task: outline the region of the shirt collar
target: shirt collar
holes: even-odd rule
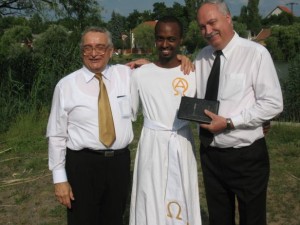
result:
[[[83,72],[86,83],[90,82],[94,77],[95,75],[95,73],[91,72],[87,67],[83,66]],[[108,80],[112,79],[111,78],[111,73],[109,73],[110,64],[109,66],[108,64],[102,72],[104,78]]]
[[[222,51],[223,55],[226,58],[224,59],[228,58],[230,53],[236,45],[237,39],[238,41],[239,35],[235,32],[234,31],[234,35],[233,37],[230,41]]]

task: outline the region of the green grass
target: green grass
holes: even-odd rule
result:
[[[45,138],[45,133],[48,115],[47,110],[41,110],[39,114],[29,114],[18,117],[15,122],[6,133],[0,135],[0,218],[1,224],[6,224],[53,225],[57,224],[62,225],[66,224],[66,213],[64,208],[55,200],[51,174],[48,170],[47,153],[47,142]],[[300,126],[288,125],[290,124],[272,124],[272,127],[266,138],[269,149],[271,164],[271,172],[268,190],[268,225],[299,225],[300,199]],[[196,124],[192,125],[195,136],[196,146],[196,155],[198,163],[199,173],[199,182],[201,209],[203,225],[208,225],[208,220],[206,203],[199,157],[199,142],[196,133]],[[130,146],[132,157],[132,169],[133,169],[135,153],[140,132],[142,125],[141,115],[134,124],[135,139]],[[129,211],[127,207],[125,220],[128,221]]]

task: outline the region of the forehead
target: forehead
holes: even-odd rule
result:
[[[199,8],[198,15],[197,14],[199,23],[204,23],[208,21],[208,20],[215,19],[223,15],[224,16],[220,11],[217,5],[215,4],[204,4],[203,6]]]
[[[87,32],[83,37],[83,44],[104,44],[104,45],[108,44],[108,38],[106,34],[105,33],[90,31],[92,32]]]
[[[178,24],[174,22],[159,22],[157,26],[155,31],[155,35],[163,35],[176,36],[180,36],[180,28]]]

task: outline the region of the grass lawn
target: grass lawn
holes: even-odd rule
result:
[[[66,225],[65,212],[64,208],[56,200],[54,196],[51,173],[48,171],[47,150],[47,143],[45,137],[45,132],[48,114],[46,111],[42,111],[38,116],[33,115],[29,115],[18,118],[16,122],[6,134],[0,134],[0,163],[1,167],[0,176],[0,223],[4,225],[26,225]],[[268,193],[268,225],[299,225],[300,199],[300,126],[278,123],[280,124],[272,124],[271,130],[267,135],[271,164],[271,172]],[[203,225],[208,225],[207,218],[207,212],[198,150],[199,143],[196,135],[195,135],[196,144],[197,148],[196,155],[199,167],[199,181],[201,209],[203,221]],[[135,135],[135,139],[131,145],[132,155],[132,170],[136,147],[142,123],[141,117],[134,125]],[[196,134],[196,127],[193,123],[194,133]],[[125,219],[128,220],[128,210],[127,210]]]

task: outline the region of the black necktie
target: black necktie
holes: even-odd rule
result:
[[[222,51],[220,50],[219,50],[215,52],[216,56],[208,79],[206,88],[205,99],[210,100],[217,100],[219,83],[220,69],[220,56],[222,55]],[[213,140],[214,135],[212,133],[205,129],[200,128],[200,134],[199,136],[202,144],[206,147],[210,145],[210,144]]]

